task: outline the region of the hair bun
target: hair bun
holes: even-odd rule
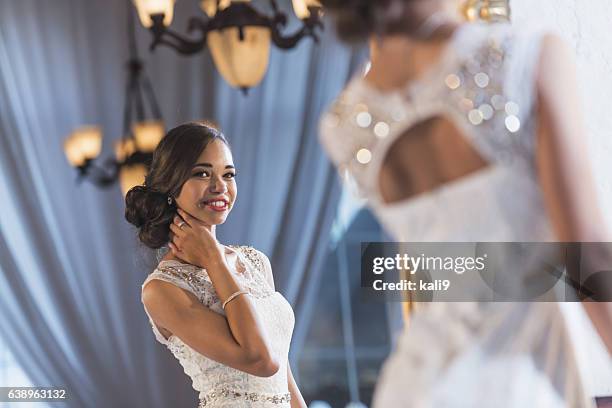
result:
[[[125,217],[127,221],[139,228],[143,226],[147,217],[148,207],[147,203],[150,199],[148,189],[143,186],[137,186],[130,189],[126,195],[125,201],[126,201]]]
[[[168,204],[166,195],[158,192],[152,191],[145,186],[136,186],[129,190],[126,197],[125,219],[130,223],[140,229],[139,233],[139,237],[142,242],[149,247],[155,249],[160,248],[168,242],[169,236],[168,226],[174,216],[174,207]]]

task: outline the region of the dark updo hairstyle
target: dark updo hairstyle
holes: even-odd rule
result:
[[[189,178],[193,167],[196,163],[199,156],[209,143],[217,139],[229,146],[225,137],[221,131],[211,124],[202,122],[191,122],[176,127],[168,132],[155,149],[151,165],[143,185],[134,187],[127,192],[126,199],[125,219],[139,229],[138,236],[141,242],[148,247],[154,249],[161,248],[169,242],[169,227],[176,213],[176,206],[175,199],[179,195],[183,185]]]
[[[344,41],[351,43],[365,42],[372,34],[382,35],[403,33],[409,35],[419,22],[415,18],[411,18],[411,14],[408,12],[410,3],[415,3],[417,0],[320,0],[323,6],[333,18],[339,38]]]

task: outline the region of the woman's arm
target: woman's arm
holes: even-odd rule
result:
[[[149,314],[156,325],[168,330],[197,352],[211,359],[228,366],[256,376],[266,377],[274,375],[278,370],[279,364],[269,352],[262,335],[259,323],[254,315],[247,296],[242,296],[241,305],[242,310],[235,310],[234,317],[235,325],[243,329],[235,333],[228,319],[202,305],[194,295],[170,283],[158,280],[152,280],[143,289],[143,302]],[[248,338],[250,333],[254,338],[249,345]],[[258,342],[261,346],[257,347]]]
[[[198,352],[218,362],[251,374],[264,377],[273,375],[279,370],[279,363],[272,354],[262,326],[249,296],[245,295],[238,296],[227,305],[225,318],[203,306],[194,295],[169,283],[153,279],[143,289],[143,302],[155,323],[177,336],[184,342]],[[241,290],[230,271],[223,256],[209,230],[197,220],[182,212],[181,217],[188,224],[181,229],[172,223],[171,228],[174,235],[173,244],[175,255],[188,262],[205,268],[220,299],[225,300],[232,294]]]
[[[538,113],[538,135],[536,157],[540,185],[543,191],[545,204],[558,238],[561,242],[604,242],[611,241],[604,217],[597,203],[595,184],[587,160],[587,137],[581,108],[577,80],[576,67],[572,50],[558,36],[548,35],[543,39],[537,75]],[[612,355],[612,303],[584,302],[583,306],[609,351]],[[605,296],[610,293],[612,287],[598,288],[603,291]],[[571,277],[580,282],[581,277]]]
[[[289,391],[291,395],[291,399],[290,403],[292,408],[307,408],[307,405],[298,387],[292,374],[291,369],[288,362],[287,369],[288,381],[288,385]]]
[[[288,388],[291,395],[291,408],[307,408],[307,405],[298,387],[292,374],[291,368],[289,362],[287,362],[287,368]],[[264,255],[262,253],[262,258],[264,262],[264,267],[266,275],[266,279],[273,290],[275,290],[275,285],[273,277],[273,274],[269,259]]]

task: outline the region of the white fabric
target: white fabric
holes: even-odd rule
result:
[[[280,367],[277,373],[270,377],[257,377],[224,365],[206,357],[185,344],[179,337],[172,335],[166,340],[149,317],[156,339],[167,347],[178,360],[192,381],[193,388],[199,392],[200,406],[219,408],[251,407],[255,408],[278,407],[290,407],[288,386],[287,367],[289,346],[294,325],[294,316],[291,306],[279,292],[275,292],[266,279],[266,275],[272,273],[265,267],[270,263],[263,260],[264,254],[250,247],[236,247],[235,251],[246,268],[244,273],[233,271],[240,286],[249,293],[263,328],[270,342],[273,354],[279,358]],[[211,280],[204,269],[176,261],[161,261],[158,266],[146,279],[142,286],[154,279],[162,280],[173,284],[195,295],[202,304],[217,313],[225,315]]]
[[[555,240],[543,203],[534,165],[536,111],[535,100],[535,70],[543,32],[519,32],[507,24],[491,25],[475,24],[459,27],[437,64],[431,67],[425,76],[401,90],[383,93],[372,88],[360,77],[354,78],[323,118],[321,124],[321,141],[344,177],[349,176],[387,231],[399,241],[522,242]],[[397,348],[385,364],[374,397],[374,407],[588,407],[593,404],[585,394],[567,331],[567,325],[559,303],[467,303],[432,303],[418,308],[399,341]],[[378,177],[387,151],[404,131],[433,116],[449,119],[489,164],[486,168],[413,198],[386,205],[380,195]],[[480,96],[489,90],[518,105],[518,109],[500,106],[493,117],[477,125],[471,122],[460,102],[466,98],[475,102],[475,109],[491,100]],[[513,133],[506,126],[506,119],[511,112],[520,120],[520,130]],[[355,159],[358,151],[365,148],[371,152],[371,162],[364,164]],[[378,122],[388,123],[390,131],[387,137],[373,134]],[[473,75],[485,72],[490,80],[483,89],[476,85]],[[451,73],[461,77],[461,86],[454,90],[445,83]],[[372,116],[371,124],[365,127],[356,120],[365,109]]]

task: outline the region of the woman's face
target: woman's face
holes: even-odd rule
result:
[[[226,144],[219,139],[215,139],[206,146],[193,167],[189,179],[184,183],[176,202],[179,207],[202,222],[211,226],[224,223],[236,199],[237,191],[235,179],[236,172],[234,167],[231,153]]]

